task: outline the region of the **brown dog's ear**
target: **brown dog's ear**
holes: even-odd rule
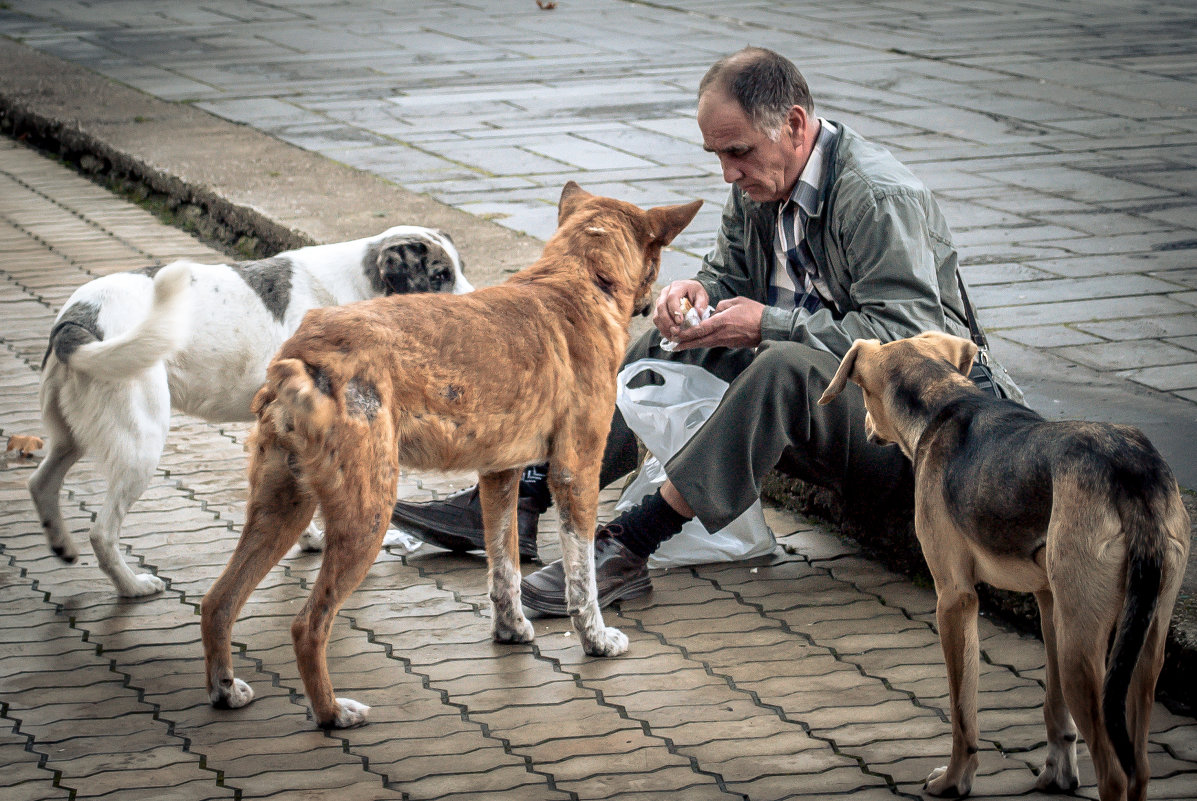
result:
[[[842,360],[838,369],[830,384],[818,401],[818,405],[825,405],[829,403],[842,392],[848,381],[853,375],[857,358],[861,350],[868,345],[880,345],[879,340],[870,340],[856,339]]]
[[[564,185],[559,201],[558,225],[559,225],[584,201],[593,196],[584,190],[574,181],[570,180]]]
[[[977,345],[970,340],[937,331],[925,332],[919,336],[929,342],[938,356],[956,367],[960,373],[967,375],[971,372],[972,366],[979,349]]]
[[[691,222],[703,204],[703,200],[697,200],[687,204],[652,208],[646,211],[653,238],[651,243],[663,247],[667,245]]]

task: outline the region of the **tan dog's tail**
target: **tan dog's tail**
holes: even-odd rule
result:
[[[1126,700],[1134,673],[1155,614],[1163,581],[1164,559],[1169,537],[1169,521],[1175,518],[1174,504],[1179,504],[1168,491],[1175,483],[1170,469],[1154,451],[1125,472],[1112,489],[1125,537],[1127,558],[1126,583],[1122,615],[1116,627],[1114,644],[1110,655],[1102,693],[1102,709],[1105,728],[1120,764],[1130,783],[1135,776],[1135,750],[1127,729]]]
[[[274,360],[268,367],[266,382],[254,398],[251,409],[258,416],[260,425],[272,425],[281,441],[291,449],[300,452],[306,450],[303,444],[322,441],[337,415],[337,406],[331,395],[331,388],[320,369],[295,358]]]

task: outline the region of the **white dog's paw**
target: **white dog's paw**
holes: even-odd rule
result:
[[[620,655],[627,651],[629,644],[627,636],[621,631],[612,627],[607,627],[592,633],[585,633],[581,637],[585,653],[591,656],[612,657]]]
[[[152,574],[144,573],[133,575],[130,581],[122,583],[118,590],[119,594],[124,597],[142,597],[161,592],[165,589],[165,581]]]
[[[410,554],[422,546],[422,541],[404,531],[394,528],[389,528],[384,536],[383,547],[395,549],[404,554]]]
[[[971,791],[971,777],[954,777],[949,774],[949,766],[942,766],[932,771],[928,776],[923,789],[930,795],[938,797],[959,798],[967,796]]]
[[[300,550],[304,552],[323,552],[325,545],[325,539],[324,532],[313,523],[309,525],[300,536],[297,543]]]
[[[367,722],[370,707],[348,698],[336,698],[337,708],[337,713],[333,721],[325,728],[351,728],[363,725]]]
[[[515,620],[501,621],[496,620],[492,630],[493,638],[496,642],[509,643],[525,643],[532,642],[534,638],[534,629],[532,624],[523,616]]]
[[[72,539],[69,535],[63,535],[59,532],[53,533],[47,531],[47,538],[50,549],[59,559],[68,564],[73,564],[78,560],[79,552],[77,547]]]
[[[234,677],[230,684],[221,686],[211,691],[210,700],[213,706],[233,709],[243,707],[252,701],[254,693],[251,687],[245,682]]]

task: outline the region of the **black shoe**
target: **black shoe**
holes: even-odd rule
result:
[[[650,593],[652,589],[647,567],[647,557],[639,557],[615,538],[622,528],[619,524],[610,524],[599,529],[595,538],[595,569],[599,607],[605,608],[616,601],[634,599]],[[527,609],[551,616],[567,616],[563,561],[558,560],[523,578],[521,585],[522,603]]]
[[[480,500],[476,486],[449,496],[443,500],[418,503],[396,502],[390,519],[395,527],[408,532],[427,543],[456,552],[485,549],[485,544]],[[521,558],[539,561],[536,536],[539,516],[544,510],[532,497],[519,497],[517,511],[519,538],[519,551]]]

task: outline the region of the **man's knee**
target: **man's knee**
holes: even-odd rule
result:
[[[762,387],[771,386],[774,394],[779,393],[787,394],[798,403],[804,399],[810,403],[815,403],[838,366],[838,360],[831,354],[800,343],[788,342],[767,342],[761,346],[751,364],[745,372],[745,380]]]

